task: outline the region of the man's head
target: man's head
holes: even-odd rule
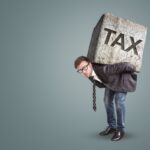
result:
[[[75,60],[74,65],[75,69],[77,69],[77,72],[81,73],[83,76],[88,78],[89,77],[92,75],[93,68],[91,62],[88,58],[84,56],[81,56],[79,57]]]

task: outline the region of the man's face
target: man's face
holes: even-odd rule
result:
[[[89,77],[92,75],[92,71],[93,69],[92,64],[85,61],[82,61],[77,67],[77,72],[81,73],[83,76],[88,78]]]

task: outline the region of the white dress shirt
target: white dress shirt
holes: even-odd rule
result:
[[[94,79],[102,83],[103,82],[99,79],[93,69],[92,73],[92,77],[93,75]]]

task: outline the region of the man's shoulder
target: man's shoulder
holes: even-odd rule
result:
[[[98,63],[93,62],[92,65],[96,67],[100,67],[109,66],[116,66],[129,65],[127,66],[132,65],[128,62],[122,62],[110,64],[106,64]]]
[[[99,67],[107,65],[105,64],[104,64],[92,62],[92,65],[95,66]]]
[[[92,63],[93,69],[94,70],[96,74],[100,72],[103,72],[104,68],[106,65],[107,64],[94,63]]]

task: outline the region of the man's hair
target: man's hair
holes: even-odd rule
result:
[[[79,66],[82,61],[91,62],[89,58],[84,56],[80,56],[74,61],[74,65],[75,69]]]

